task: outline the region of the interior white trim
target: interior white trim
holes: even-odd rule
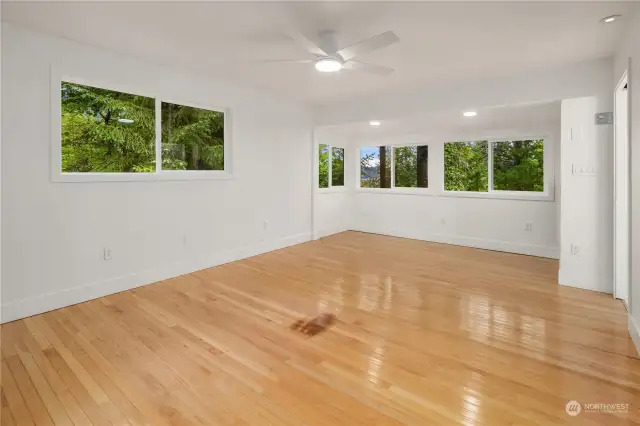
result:
[[[192,259],[187,259],[130,274],[112,278],[35,297],[7,303],[2,305],[2,323],[42,313],[142,286],[208,268],[310,241],[312,234],[306,232],[270,241],[230,250],[215,252]]]
[[[636,322],[632,315],[628,313],[628,330],[636,349],[638,357],[640,358],[640,326]]]
[[[469,237],[464,237],[446,234],[430,234],[419,238],[413,233],[403,231],[398,229],[382,232],[361,227],[356,226],[349,230],[403,238],[439,243],[489,250],[548,258],[555,259],[559,259],[559,248],[542,246],[517,244],[505,241],[491,240]]]
[[[103,75],[77,65],[66,67],[57,64],[50,67],[50,129],[51,133],[50,162],[50,176],[51,182],[116,182],[184,180],[203,180],[232,179],[232,163],[233,125],[231,109],[225,106],[221,106],[187,100],[183,100],[178,96],[165,96],[161,93],[134,89],[121,81],[114,81],[113,76]],[[155,149],[156,157],[156,171],[151,173],[74,173],[62,172],[61,133],[61,99],[60,86],[63,81],[147,97],[154,98],[156,107],[156,145]],[[224,112],[224,170],[161,170],[161,121],[159,120],[162,102],[177,104],[190,107]]]

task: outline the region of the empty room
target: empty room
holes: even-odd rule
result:
[[[397,425],[434,426],[640,426],[640,3],[607,1],[536,2],[248,1],[2,1],[1,5],[0,406],[0,425],[254,426]]]

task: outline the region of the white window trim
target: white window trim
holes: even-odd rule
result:
[[[482,141],[486,140],[488,145],[488,192],[462,191],[454,191],[444,189],[445,181],[445,167],[443,164],[442,173],[442,195],[451,197],[474,198],[505,199],[537,201],[554,201],[554,181],[553,148],[547,149],[549,138],[548,136],[516,136],[518,137],[500,138],[476,138],[475,141]],[[544,150],[543,155],[543,169],[544,189],[542,192],[524,191],[515,191],[497,190],[493,189],[493,153],[492,144],[498,142],[506,142],[528,140],[537,140],[542,138]],[[450,141],[444,142],[442,153],[444,158],[444,146],[446,143],[465,142],[470,140],[460,140],[462,141]]]
[[[357,147],[357,156],[358,160],[357,165],[357,184],[356,188],[358,192],[385,193],[412,195],[435,195],[435,192],[431,184],[431,179],[429,179],[429,187],[425,188],[419,187],[395,187],[395,149],[399,148],[417,146],[427,146],[430,151],[429,143],[421,142],[413,142],[411,143],[394,144],[390,143],[378,144]],[[361,173],[360,152],[361,148],[376,147],[380,147],[383,146],[389,146],[391,149],[390,157],[391,165],[391,182],[390,180],[391,188],[365,188],[361,187]],[[429,154],[428,169],[431,170],[430,164],[431,162],[431,151]]]
[[[50,97],[51,125],[50,178],[52,183],[65,182],[69,183],[78,182],[113,182],[146,181],[212,180],[233,179],[232,170],[232,120],[230,108],[181,100],[142,90],[134,89],[124,84],[107,80],[103,78],[88,78],[79,76],[75,73],[66,72],[59,68],[52,66],[50,83],[51,87]],[[62,141],[61,104],[61,92],[60,88],[63,81],[148,97],[155,99],[156,129],[155,151],[156,155],[156,169],[154,173],[62,172],[61,145]],[[162,140],[161,106],[162,102],[171,103],[220,112],[224,112],[224,170],[162,170],[162,153],[161,146]]]
[[[333,145],[325,143],[317,143],[315,151],[315,160],[316,168],[315,172],[316,178],[316,190],[320,193],[332,193],[343,192],[347,190],[346,183],[347,176],[346,167],[347,162],[346,159],[347,149],[341,146]],[[333,148],[338,148],[344,150],[343,164],[344,178],[343,185],[338,186],[334,186],[332,182],[332,160]],[[328,187],[322,189],[319,185],[319,148],[322,144],[328,147]]]
[[[434,160],[431,150],[431,143],[425,142],[397,143],[379,140],[366,145],[360,144],[354,147],[358,159],[356,167],[357,176],[356,183],[356,191],[366,193],[428,196],[462,198],[475,198],[509,200],[538,201],[555,202],[554,151],[556,141],[549,135],[513,134],[509,137],[448,138],[444,138],[450,142],[476,140],[485,140],[489,143],[519,140],[529,140],[544,139],[544,192],[511,191],[493,190],[492,176],[493,172],[492,167],[489,167],[491,192],[457,191],[448,191],[444,189],[444,142],[440,154],[441,158]],[[442,170],[440,188],[432,185],[431,172],[428,188],[411,188],[395,187],[395,169],[394,148],[410,146],[425,146],[429,146],[429,170],[432,170],[432,161],[442,161]],[[367,147],[379,147],[382,146],[391,146],[391,188],[364,188],[360,186],[361,173],[360,166],[360,149]],[[492,152],[489,157],[492,162]]]

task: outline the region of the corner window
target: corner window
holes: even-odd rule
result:
[[[344,186],[344,148],[340,148],[332,147],[332,186]]]
[[[365,147],[360,149],[360,188],[391,188],[391,176],[392,152],[390,146],[378,146],[376,147]]]
[[[327,144],[318,144],[318,187],[322,189],[334,187],[344,187],[344,148],[335,147]]]
[[[329,146],[324,144],[319,144],[319,162],[318,160],[319,167],[319,188],[329,188]]]
[[[228,143],[225,126],[227,111],[218,110],[162,101],[162,99],[74,82],[60,78],[57,90],[55,82],[52,91],[52,109],[59,120],[52,123],[54,134],[52,141],[52,180],[57,181],[146,180],[165,178],[173,179],[212,178],[228,175],[227,158]]]
[[[400,188],[428,188],[428,146],[423,145],[419,146],[394,147],[393,158],[394,156],[394,186]]]

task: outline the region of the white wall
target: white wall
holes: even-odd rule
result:
[[[434,128],[429,132],[411,136],[399,135],[385,136],[385,142],[377,143],[369,138],[352,141],[356,154],[360,146],[370,146],[393,142],[401,144],[403,140],[418,143],[428,143],[429,149],[429,195],[415,194],[402,194],[368,189],[355,191],[352,204],[351,229],[368,232],[510,252],[556,258],[559,252],[558,229],[558,210],[556,200],[538,201],[503,199],[473,198],[463,197],[458,194],[444,194],[441,190],[444,186],[444,141],[477,139],[496,134],[485,128],[484,133],[465,130],[466,134],[452,129],[443,134]],[[531,123],[518,129],[512,129],[510,133],[499,133],[499,137],[536,136],[545,136],[545,161],[550,164],[552,190],[560,187],[560,176],[553,177],[553,163],[559,163],[560,118],[558,109],[555,122]],[[525,231],[526,223],[532,223],[532,231]]]
[[[595,114],[613,110],[613,92],[606,92],[599,96],[563,100],[562,106],[562,118],[561,167],[563,190],[560,200],[562,208],[561,225],[561,245],[559,283],[564,285],[613,294],[613,124],[595,125]],[[572,252],[572,244],[575,248]]]
[[[2,244],[3,321],[15,319],[265,251],[311,239],[311,207],[312,109],[307,105],[270,97],[210,78],[201,78],[65,40],[35,33],[4,22],[2,32],[3,139],[2,173]],[[49,180],[50,118],[50,64],[76,65],[86,73],[108,71],[113,80],[144,91],[204,104],[226,105],[233,111],[233,180],[150,182],[54,183]],[[113,260],[103,261],[103,249],[106,245],[113,250]]]
[[[313,204],[313,233],[315,239],[348,230],[351,213],[351,192],[353,188],[350,177],[353,171],[347,166],[352,159],[352,153],[349,149],[348,138],[337,129],[332,127],[316,128],[314,135],[314,153]],[[318,147],[320,143],[345,149],[345,187],[319,188],[318,161]]]
[[[634,14],[625,18],[627,29],[614,59],[614,75],[612,79],[611,90],[612,92],[625,70],[629,67],[629,95],[630,113],[629,117],[630,131],[631,163],[631,275],[629,330],[639,351],[640,351],[640,6],[636,5]]]

